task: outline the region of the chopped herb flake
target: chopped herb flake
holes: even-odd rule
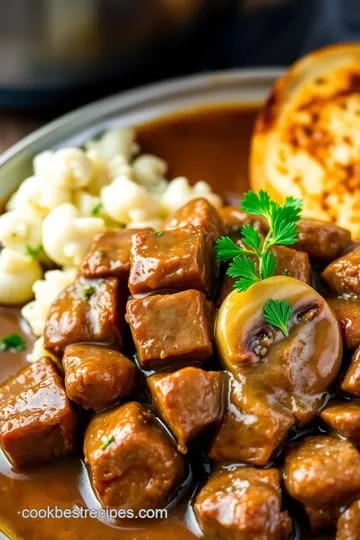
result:
[[[82,299],[87,300],[96,292],[96,290],[94,286],[87,286],[81,291],[80,295]]]
[[[91,214],[94,216],[98,216],[101,212],[103,209],[103,205],[101,202],[98,204],[92,209]]]
[[[39,246],[35,248],[29,245],[26,245],[25,248],[25,252],[26,256],[27,256],[34,260],[38,260],[39,257],[43,251],[43,246],[40,244]]]
[[[112,435],[110,435],[103,443],[101,446],[101,450],[105,450],[114,440],[114,436]]]
[[[289,275],[289,270],[286,268],[285,268],[282,273],[282,275],[287,276]]]
[[[303,340],[301,339],[299,340],[300,344],[301,344],[305,346],[306,344],[307,343]]]
[[[300,401],[298,401],[296,402],[299,407],[304,409],[305,407],[304,403]]]
[[[13,333],[1,339],[0,344],[0,350],[3,351],[19,352],[24,350],[26,347],[25,341],[21,335],[16,333]]]
[[[105,256],[105,252],[103,251],[97,250],[99,251],[96,251],[97,256],[101,258],[103,258]]]
[[[155,232],[154,235],[154,236],[159,237],[163,235],[165,233],[161,231],[157,231],[159,232]]]

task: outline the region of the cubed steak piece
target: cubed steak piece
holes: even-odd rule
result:
[[[146,370],[160,364],[168,364],[176,360],[195,359],[205,360],[211,356],[213,351],[212,344],[212,334],[213,306],[206,298],[204,294],[196,290],[187,290],[179,293],[149,296],[141,299],[133,299],[128,302],[126,319],[130,326],[141,365]]]
[[[58,354],[62,352],[67,345],[79,342],[102,342],[122,347],[122,336],[120,330],[121,319],[125,310],[125,298],[121,298],[120,286],[116,278],[89,280],[79,276],[75,282],[64,289],[58,296],[51,306],[49,312],[45,327],[44,340],[45,348]]]
[[[76,414],[64,389],[61,378],[57,375],[51,375],[40,383],[22,392],[17,396],[4,403],[0,408],[0,444],[12,465],[16,468],[23,468],[41,464],[47,461],[72,455],[76,449],[76,430],[77,422]]]
[[[218,210],[218,212],[223,221],[224,225],[224,233],[229,236],[238,235],[242,226],[247,225],[251,225],[259,231],[260,233],[265,235],[268,231],[269,228],[266,219],[261,216],[259,216],[242,212],[239,208],[228,206],[224,206]]]
[[[337,533],[336,540],[360,540],[360,500],[356,500],[343,512],[338,521],[337,526]]]
[[[320,414],[320,416],[330,429],[334,430],[344,437],[348,439],[355,444],[360,444],[360,402],[356,401],[348,401],[346,402],[335,403],[331,402]]]
[[[243,462],[261,466],[266,465],[287,434],[288,430],[295,424],[295,420],[290,412],[275,402],[268,400],[267,396],[255,391],[251,387],[251,378],[243,384],[230,377],[229,383],[230,387],[229,398],[225,414],[209,451],[209,456],[212,460],[220,462]]]
[[[147,379],[153,402],[156,407],[176,438],[182,452],[186,453],[186,443],[193,439],[202,431],[221,419],[223,403],[224,372],[207,372],[201,369],[193,367],[187,367],[172,373],[153,375]]]
[[[360,397],[360,347],[358,347],[352,357],[350,366],[340,386],[341,390],[351,395],[356,397]]]
[[[360,291],[360,248],[358,247],[329,264],[322,273],[323,278],[332,291],[339,295],[348,294],[359,295]]]
[[[200,526],[206,536],[213,538],[232,540],[285,540],[292,531],[292,522],[287,512],[281,510],[280,472],[276,469],[272,468],[261,470],[250,467],[233,467],[229,470],[223,469],[213,473],[199,493],[195,501],[194,510]]]
[[[311,284],[311,267],[308,254],[304,252],[294,250],[285,246],[275,246],[271,251],[273,252],[276,258],[277,264],[274,275],[284,275],[292,277],[307,284]],[[238,278],[233,278],[225,274],[217,302],[217,306],[220,306],[228,294],[234,289],[234,285]],[[258,261],[254,259],[255,266],[258,267]]]
[[[133,235],[131,255],[131,264],[129,282],[129,288],[132,294],[140,294],[155,291],[161,289],[168,289],[185,290],[190,288],[197,289],[207,294],[210,293],[214,268],[214,257],[212,245],[208,234],[201,228],[197,228],[189,226],[169,231],[150,232],[146,231],[137,233]]]
[[[213,243],[225,233],[224,224],[217,210],[206,199],[199,198],[191,200],[178,210],[163,223],[162,230],[171,230],[180,228],[188,225],[192,225],[196,227],[202,227],[210,237]]]
[[[184,462],[182,457],[173,446],[167,436],[154,420],[153,415],[137,402],[132,402],[116,408],[106,411],[94,416],[90,422],[85,434],[84,449],[85,461],[89,467],[94,489],[102,505],[119,509],[132,509],[136,511],[140,509],[157,508],[166,504],[171,496],[174,489],[178,486],[184,475]]]
[[[350,350],[356,349],[360,344],[360,299],[353,299],[349,298],[345,299],[341,298],[327,298],[326,300],[328,304],[334,312],[339,322],[343,341],[345,347]]]
[[[327,528],[336,524],[338,512],[338,507],[347,502],[360,491],[360,455],[358,451],[350,442],[327,436],[311,436],[291,446],[286,453],[284,470],[285,476],[285,485],[290,496],[302,503],[309,517],[312,532]]]
[[[351,240],[351,234],[349,231],[329,222],[311,219],[302,219],[297,223],[298,235],[298,241],[294,246],[294,248],[307,253],[311,259],[321,262],[330,261],[340,256],[344,250],[349,244]]]
[[[95,278],[116,277],[123,281],[128,281],[130,270],[130,257],[133,234],[142,231],[147,231],[151,233],[152,229],[126,229],[122,229],[110,230],[102,233],[98,233],[94,238],[91,248],[81,264],[80,269],[81,274],[86,278],[91,279]]]
[[[135,364],[119,352],[104,346],[91,344],[73,344],[66,347],[63,359],[63,365],[65,373],[65,385],[67,394],[71,400],[79,404],[84,408],[99,411],[113,404],[130,393],[135,386],[137,371]]]
[[[19,371],[15,376],[10,378],[0,387],[0,404],[16,396],[20,393],[36,385],[46,379],[51,375],[54,375],[58,373],[57,368],[52,360],[47,357],[45,357],[37,361],[28,365]]]

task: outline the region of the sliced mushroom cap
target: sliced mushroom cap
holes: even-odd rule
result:
[[[225,367],[231,371],[237,379],[247,383],[255,390],[265,392],[292,412],[298,425],[303,425],[313,417],[325,397],[325,392],[334,380],[340,368],[342,352],[342,343],[339,325],[335,316],[325,300],[309,285],[289,277],[276,276],[254,284],[245,292],[241,293],[234,291],[227,296],[219,311],[215,329],[215,338],[219,354]],[[287,300],[293,309],[288,326],[289,335],[286,337],[281,330],[265,322],[263,307],[270,299]]]

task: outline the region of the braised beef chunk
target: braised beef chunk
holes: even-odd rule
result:
[[[352,350],[356,349],[360,344],[360,299],[326,298],[327,302],[334,312],[339,322],[341,330],[343,342],[344,345],[347,349]]]
[[[195,501],[194,510],[200,526],[206,536],[213,538],[232,540],[285,540],[292,531],[292,522],[287,512],[281,510],[280,472],[276,469],[272,468],[261,470],[250,467],[234,467],[228,470],[224,469],[217,471],[210,476],[206,484],[199,493]]]
[[[251,225],[255,228],[262,234],[266,234],[268,231],[268,223],[264,217],[255,215],[242,212],[239,208],[228,206],[224,206],[218,210],[218,212],[223,221],[224,225],[224,231],[225,235],[231,236],[238,233],[242,226],[247,225]]]
[[[28,365],[19,372],[13,377],[6,381],[0,388],[0,405],[5,401],[15,397],[20,393],[36,385],[49,377],[49,376],[57,374],[57,368],[52,360],[48,357],[44,357],[38,361]]]
[[[213,243],[225,233],[224,224],[218,212],[206,199],[198,198],[190,201],[177,211],[163,223],[162,230],[171,230],[190,225],[203,228],[210,237]]]
[[[320,416],[330,429],[334,430],[344,437],[348,439],[355,444],[360,444],[360,402],[354,401],[335,403],[331,402],[320,414]]]
[[[85,460],[90,469],[93,486],[102,505],[120,509],[132,509],[136,511],[140,509],[155,508],[165,505],[172,492],[178,485],[184,474],[184,460],[170,442],[167,436],[155,422],[151,413],[138,403],[132,402],[117,408],[95,415],[90,422],[85,434],[84,448]]]
[[[153,229],[118,229],[100,233],[95,236],[90,250],[84,259],[80,267],[80,273],[86,278],[90,279],[94,278],[117,277],[123,281],[127,281],[129,276],[130,268],[130,256],[133,234],[143,230],[150,232]]]
[[[273,400],[268,400],[267,395],[253,390],[250,381],[243,385],[231,377],[229,381],[230,390],[226,412],[210,449],[209,456],[213,461],[241,462],[253,464],[260,466],[265,465],[286,436],[289,429],[295,424],[295,420],[291,413],[279,405]]]
[[[360,540],[360,500],[356,500],[343,512],[338,521],[337,526],[337,533],[336,540]]]
[[[76,415],[66,394],[60,377],[56,374],[50,376],[44,380],[5,402],[0,408],[0,444],[12,465],[16,468],[22,468],[40,464],[54,459],[68,456],[73,454],[76,448]]]
[[[63,365],[65,373],[65,381],[66,391],[69,398],[87,409],[101,410],[111,405],[131,392],[135,386],[137,370],[135,364],[119,352],[104,346],[91,344],[75,344],[67,347],[63,358]]]
[[[192,359],[196,358],[202,360],[209,358],[212,353],[212,330],[213,308],[211,303],[207,301],[204,294],[196,290],[187,290],[180,293],[150,296],[139,299],[133,299],[128,302],[126,319],[129,324],[141,364],[144,369],[149,369],[159,364],[169,364],[175,360]]]
[[[357,248],[329,264],[322,274],[323,278],[332,291],[340,295],[345,294],[343,293],[358,295],[360,292],[360,248]]]
[[[360,491],[360,455],[358,451],[350,442],[327,436],[311,436],[293,445],[286,453],[284,470],[285,476],[285,486],[291,496],[302,503],[309,516],[313,532],[336,524],[337,508],[348,501]]]
[[[330,261],[340,256],[343,251],[351,241],[351,235],[349,231],[329,222],[311,219],[302,219],[297,223],[297,228],[299,232],[298,237],[298,241],[294,246],[294,248],[307,253],[311,259],[319,261]]]
[[[352,357],[350,366],[342,382],[340,387],[342,391],[346,392],[351,395],[356,397],[360,397],[360,347],[358,347]]]
[[[277,260],[277,264],[274,275],[284,275],[292,277],[307,284],[311,284],[311,267],[308,255],[304,252],[294,250],[285,246],[275,246],[271,251],[273,252]],[[220,306],[226,297],[234,288],[235,283],[238,278],[232,278],[226,274],[225,274],[223,282],[217,302],[217,306]],[[256,268],[258,267],[257,260],[254,260]]]
[[[90,280],[80,277],[59,295],[50,308],[45,327],[44,340],[45,348],[56,353],[61,353],[67,345],[78,342],[102,342],[122,346],[122,337],[119,327],[122,310],[125,310],[125,302],[121,297],[119,283],[116,278]]]
[[[170,231],[152,232],[145,231],[133,235],[129,288],[132,294],[145,293],[161,289],[168,289],[185,290],[191,288],[198,289],[206,294],[210,292],[214,265],[213,249],[209,237],[202,228],[186,227]]]
[[[223,395],[224,374],[220,372],[207,372],[201,369],[193,367],[187,367],[172,373],[153,375],[147,379],[151,394],[153,403],[175,436],[181,449],[186,452],[185,444],[194,438],[202,431],[221,419],[223,405],[222,401]]]

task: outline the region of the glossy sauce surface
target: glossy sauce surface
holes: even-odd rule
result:
[[[27,508],[41,509],[56,506],[64,510],[78,507],[100,508],[93,494],[85,466],[79,458],[51,464],[22,474],[14,472],[5,457],[0,453],[0,529],[11,537],[27,540],[46,540],[53,538],[60,540],[95,540],[102,538],[109,540],[158,540],[166,538],[179,538],[186,540],[202,535],[195,522],[189,501],[197,484],[196,478],[188,487],[181,503],[169,511],[168,520],[145,520],[133,522],[104,523],[95,519],[23,519],[20,512]],[[200,109],[155,121],[137,129],[137,138],[143,152],[155,153],[169,164],[169,178],[187,175],[191,182],[203,180],[211,184],[214,191],[224,196],[227,202],[235,203],[241,193],[248,188],[248,165],[249,145],[253,124],[258,110],[256,106],[245,108],[235,105]],[[0,353],[0,384],[26,364],[26,354],[30,352],[34,341],[24,323],[20,321],[19,310],[0,308],[0,338],[14,332],[26,334],[27,350],[22,353]],[[207,464],[202,462],[200,456],[194,466],[195,477],[200,477]]]

